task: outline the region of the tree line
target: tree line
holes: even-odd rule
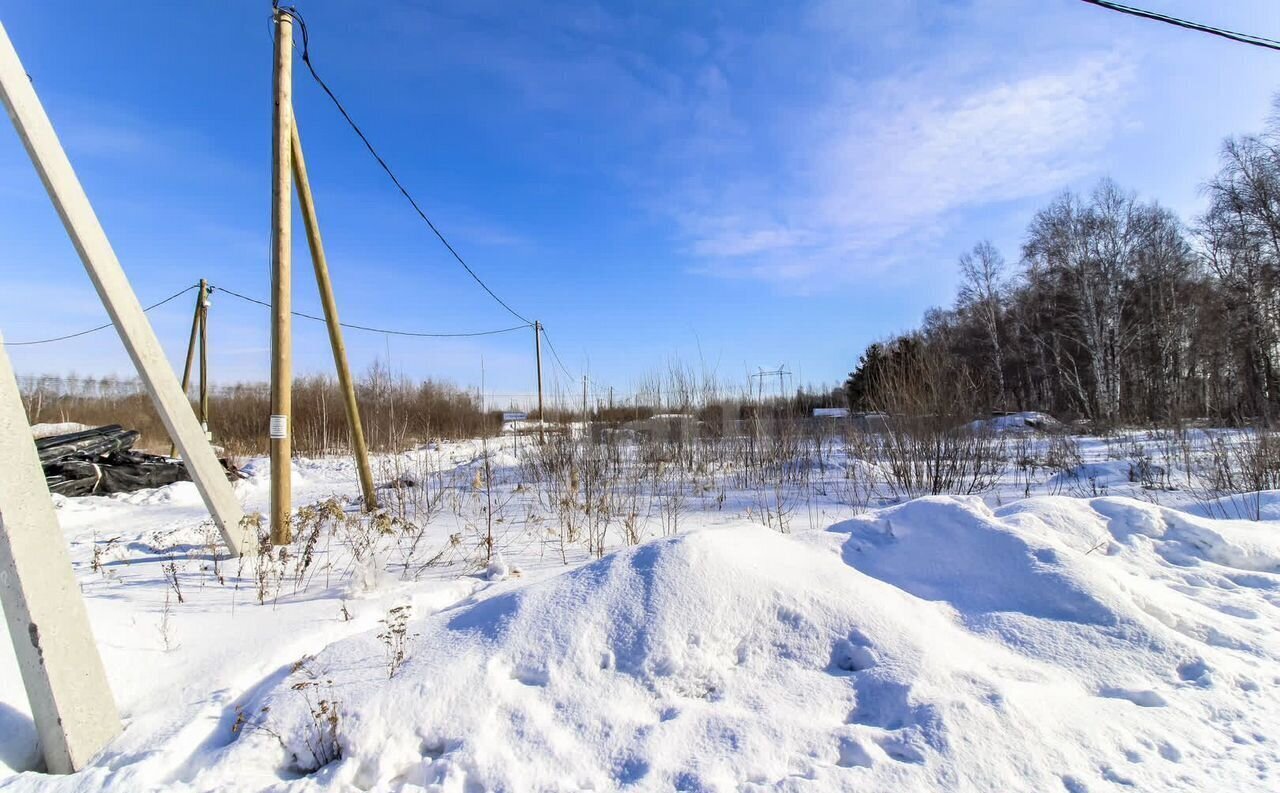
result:
[[[1009,261],[989,241],[980,242],[959,258],[960,285],[952,307],[929,309],[918,329],[868,346],[844,385],[844,394],[854,410],[880,410],[901,402],[902,389],[962,391],[974,412],[1038,410],[1108,426],[1129,422],[1166,424],[1199,417],[1235,423],[1271,423],[1280,413],[1280,159],[1280,101],[1276,115],[1261,134],[1230,138],[1223,144],[1219,169],[1205,184],[1208,208],[1188,223],[1154,201],[1145,201],[1105,178],[1087,196],[1065,191],[1032,217],[1016,262]]]

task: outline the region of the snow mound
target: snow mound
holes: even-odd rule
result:
[[[148,505],[167,504],[189,506],[201,506],[203,502],[196,485],[191,480],[173,483],[156,488],[152,488],[119,495],[116,500],[135,505]]]
[[[1099,790],[1127,784],[1150,790],[1275,789],[1280,691],[1280,536],[1272,527],[1197,517],[1126,499],[1034,498],[994,511],[975,499],[941,497],[917,500],[815,533],[787,537],[756,526],[709,529],[627,550],[547,581],[510,590],[405,625],[401,663],[388,626],[338,642],[251,690],[238,705],[236,733],[210,742],[173,781],[201,788],[508,790]]]
[[[1240,518],[1252,520],[1275,521],[1280,519],[1280,490],[1268,490],[1226,495],[1213,499],[1209,499],[1183,507],[1184,511],[1205,517],[1216,518]]]
[[[977,432],[1010,432],[1014,433],[1052,430],[1062,427],[1061,422],[1048,414],[1036,411],[1025,411],[973,421],[967,426],[971,430]]]

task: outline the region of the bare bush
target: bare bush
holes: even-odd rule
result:
[[[1188,456],[1193,459],[1188,468],[1194,471],[1193,494],[1209,515],[1218,517],[1262,520],[1262,491],[1280,489],[1280,432],[1260,428],[1232,435],[1208,436],[1199,453],[1189,452]]]
[[[994,487],[1007,464],[1004,436],[972,421],[980,414],[974,399],[976,388],[967,371],[942,355],[917,343],[900,348],[900,356],[878,373],[872,385],[870,401],[884,418],[884,431],[875,435],[874,459],[882,461],[889,473],[885,483],[895,496],[908,498],[922,495],[983,493]]]
[[[357,397],[367,442],[374,451],[399,451],[434,438],[470,438],[496,432],[500,419],[483,411],[479,394],[437,381],[414,382],[405,377],[391,375],[384,365],[375,363],[357,383]],[[141,432],[138,448],[167,454],[171,441],[140,381],[69,377],[25,377],[20,381],[29,422],[77,422],[92,425],[120,424]],[[334,377],[316,375],[297,378],[293,383],[292,422],[293,451],[296,455],[313,457],[350,452],[346,415],[341,391]],[[244,383],[210,389],[209,426],[216,442],[234,456],[263,455],[268,451],[267,422],[270,412],[270,390],[266,384]]]

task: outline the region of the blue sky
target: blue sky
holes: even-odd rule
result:
[[[1105,174],[1191,219],[1201,206],[1200,184],[1213,173],[1222,137],[1261,129],[1280,81],[1280,54],[1099,10],[1074,0],[988,0],[687,4],[300,1],[317,67],[429,213],[475,268],[517,311],[542,320],[568,369],[625,393],[640,376],[676,358],[738,383],[759,366],[787,365],[801,383],[838,383],[867,342],[913,325],[928,306],[951,301],[957,255],[984,237],[1014,258],[1033,210],[1064,188],[1084,190]],[[174,4],[142,1],[66,5],[0,0],[0,13],[141,299],[150,303],[200,278],[261,298],[268,290],[271,41],[267,0]],[[481,330],[514,324],[463,272],[404,203],[298,63],[295,103],[344,320],[417,330]],[[0,329],[12,341],[63,334],[104,321],[102,309],[18,141],[7,127],[0,132]],[[464,340],[409,340],[352,332],[347,339],[358,371],[380,356],[408,375],[479,385],[501,394],[532,391],[532,332]],[[216,295],[211,313],[211,376],[218,382],[266,379],[268,312]],[[79,342],[10,349],[23,373],[128,374],[130,363],[108,330]],[[1280,39],[1280,5],[1268,0],[1144,0],[1148,8]],[[322,325],[297,323],[296,369],[301,373],[331,370]],[[174,361],[181,363],[190,307],[174,303],[151,315]],[[301,233],[295,253],[296,308],[319,312]]]

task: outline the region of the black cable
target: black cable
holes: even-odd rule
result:
[[[569,371],[562,361],[555,349],[547,333],[545,325],[542,328],[542,337],[546,342],[549,349],[552,353],[554,359],[566,376],[571,382],[577,379]]]
[[[388,335],[411,337],[447,338],[460,337],[474,337],[501,334],[526,329],[532,325],[513,326],[509,328],[471,332],[449,333],[437,333],[393,330],[340,322],[339,327]],[[247,296],[223,287],[210,285],[209,289],[211,293],[216,290],[236,298],[268,308],[272,307],[270,303]],[[326,318],[297,311],[291,311],[293,316],[320,322],[327,322]]]
[[[4,342],[5,346],[23,346],[38,345],[71,339],[87,335],[113,326],[114,322],[109,322],[102,325],[79,332],[57,337],[39,340],[14,342],[8,341]],[[144,308],[144,313],[161,306],[199,287],[199,284],[194,284],[158,302]]]
[[[431,220],[383,159],[331,89],[318,74],[309,56],[309,34],[305,21],[296,8],[290,7],[279,8],[277,0],[273,0],[273,7],[297,20],[302,36],[302,49],[301,58],[313,78],[333,103],[376,161],[421,218],[468,274],[500,305],[508,312],[528,325],[533,323],[515,310],[495,293],[466,262]]]
[[[1162,14],[1105,0],[1083,0],[1083,2],[1106,9],[1145,19],[1162,22],[1186,29],[1210,34],[1238,42],[1280,51],[1280,41],[1231,31]]]

